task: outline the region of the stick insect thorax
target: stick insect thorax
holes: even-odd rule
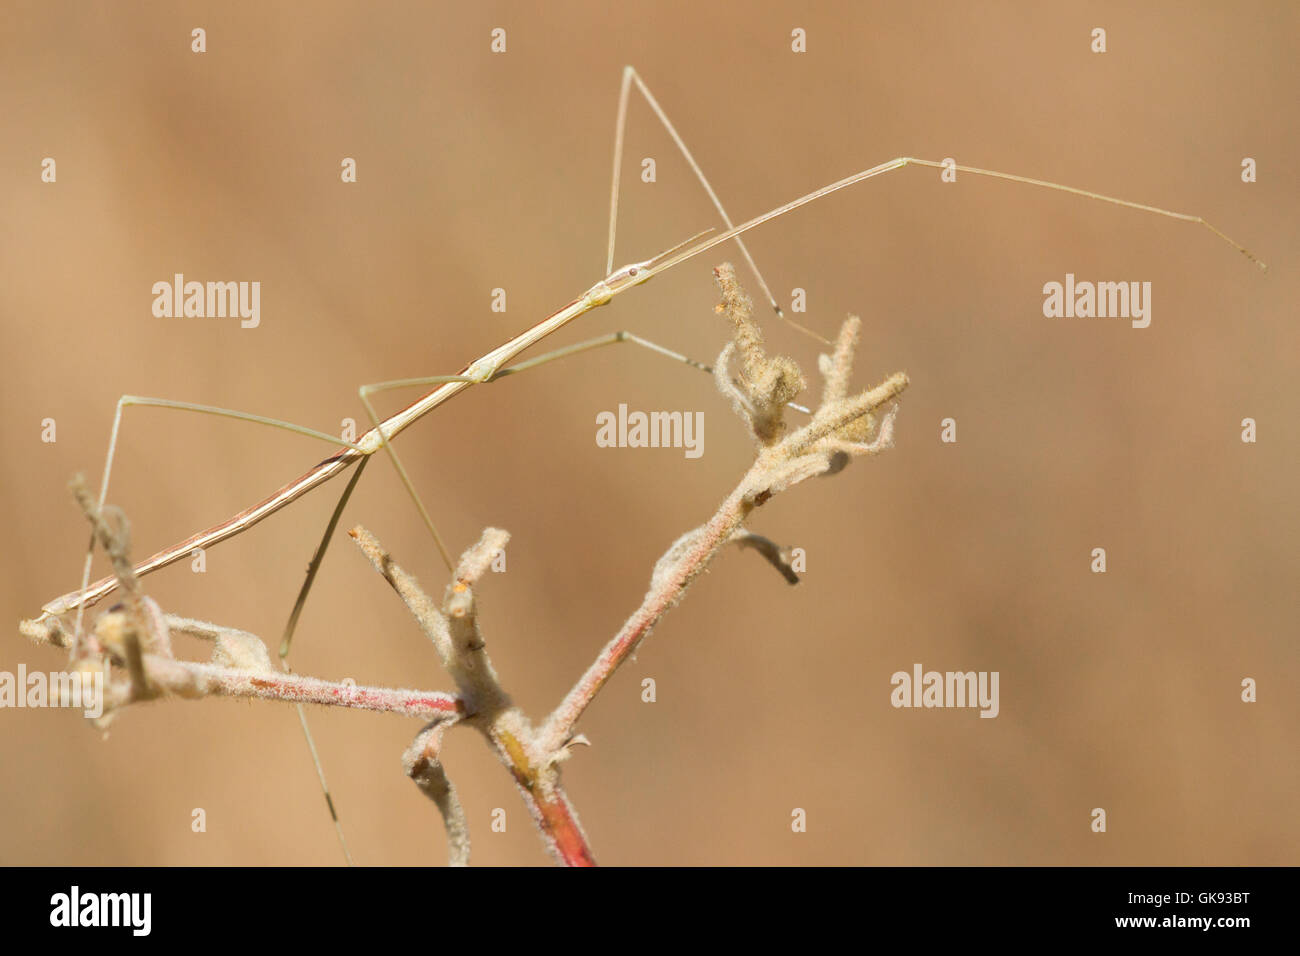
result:
[[[586,312],[609,303],[617,295],[647,281],[663,269],[657,267],[714,230],[706,229],[647,260],[622,266],[595,284],[575,300],[515,338],[472,362],[460,374],[478,384],[489,382],[509,360]]]
[[[910,166],[946,169],[1066,192],[1091,199],[1204,226],[1263,270],[1267,268],[1256,256],[1201,217],[1121,199],[1057,183],[948,162],[898,157],[830,184],[704,239],[713,229],[705,230],[649,259],[617,268],[574,300],[525,331],[466,365],[457,375],[444,377],[439,385],[366,432],[355,444],[324,460],[259,503],[226,520],[157,553],[137,565],[134,572],[141,576],[187,557],[194,549],[209,547],[246,530],[380,448],[420,418],[470,386],[491,381],[509,360],[585,313],[612,301],[616,296],[728,240],[830,194],[879,175]],[[43,607],[42,619],[89,606],[119,587],[115,577],[110,576],[56,598]],[[384,390],[428,381],[417,379],[386,383]]]

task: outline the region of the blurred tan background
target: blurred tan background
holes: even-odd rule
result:
[[[1026,4],[326,4],[8,3],[0,38],[1,515],[7,528],[0,669],[60,667],[61,656],[18,638],[15,623],[77,584],[87,530],[63,485],[79,469],[98,479],[116,398],[126,392],[235,407],[337,432],[363,382],[450,372],[573,298],[602,275],[614,115],[621,67],[635,63],[739,220],[869,165],[906,154],[1023,173],[1202,215],[1271,263],[1265,276],[1203,228],[975,176],[941,188],[933,170],[904,170],[836,195],[751,233],[751,248],[780,298],[807,289],[807,323],[829,337],[850,310],[866,319],[859,383],[909,372],[894,451],[773,500],[751,527],[809,554],[805,581],[793,589],[750,553],[726,554],[597,701],[580,728],[592,739],[564,775],[599,860],[616,864],[1297,864],[1297,377],[1296,6],[1286,3],[1091,5],[1085,13]],[[749,464],[749,441],[705,376],[634,349],[609,349],[468,393],[407,433],[399,446],[451,547],[459,553],[488,524],[512,531],[507,574],[491,576],[481,596],[490,650],[506,685],[532,717],[543,717],[641,598],[654,560],[677,535],[704,520]],[[94,864],[337,864],[341,859],[292,709],[279,704],[208,701],[140,706],[121,717],[104,740],[72,711],[0,711],[0,862]],[[314,441],[213,418],[142,409],[129,413],[109,498],[129,511],[139,558],[255,502],[326,454]],[[390,716],[316,710],[310,716],[356,859],[369,865],[442,863],[442,825],[398,764],[419,724]],[[450,686],[404,608],[340,531],[302,621],[294,663],[305,674],[432,689]],[[275,643],[341,481],[209,553],[204,576],[181,563],[145,581],[166,610],[250,629]],[[707,200],[642,101],[632,101],[618,261],[645,258],[717,221]],[[552,347],[623,327],[707,361],[724,342],[710,270],[730,249],[686,264],[553,337]],[[547,861],[510,780],[473,732],[450,734],[446,761],[468,811],[479,865]],[[436,593],[446,575],[386,461],[374,462],[348,510]],[[232,319],[154,319],[151,285],[178,272],[199,280],[260,280],[262,326],[242,331]],[[891,708],[889,676],[918,662],[928,670],[999,670],[1002,714]],[[1082,279],[1152,282],[1153,324],[1043,318],[1041,286],[1070,272]],[[705,454],[595,447],[595,413],[629,407],[705,411]],[[768,339],[814,373],[817,344],[771,322]],[[508,53],[489,54],[489,30],[507,28]],[[359,183],[339,183],[342,157],[358,159]],[[940,419],[958,420],[958,444],[939,443]],[[1258,159],[1259,183],[1240,182],[1241,157]],[[1108,549],[1108,574],[1089,573],[1092,548]],[[1242,677],[1259,681],[1259,703],[1239,702]],[[1108,810],[1109,833],[1089,832],[1091,808]],[[658,183],[639,182],[641,157],[657,159]],[[1258,445],[1238,439],[1245,416],[1259,421]],[[58,184],[39,182],[44,156],[57,158]],[[1095,26],[1107,29],[1109,53],[1089,52]],[[189,52],[193,27],[206,28],[208,53]],[[792,28],[808,31],[808,53],[790,53]],[[790,833],[792,808],[808,811],[808,833]],[[657,680],[658,703],[639,702],[643,678]],[[508,289],[508,312],[489,311],[496,286]],[[57,443],[39,441],[44,417],[57,419]],[[190,832],[194,807],[207,810],[207,833]],[[490,832],[495,807],[507,811],[506,833]]]

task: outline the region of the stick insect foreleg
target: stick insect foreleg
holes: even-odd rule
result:
[[[607,274],[613,272],[625,135],[629,95],[634,85],[672,140],[692,171],[728,230],[734,230],[735,226],[700,165],[658,101],[632,65],[626,65],[623,72],[616,122],[606,266]],[[790,319],[776,300],[743,239],[737,234],[736,243],[740,253],[754,275],[761,292],[778,318],[802,333],[829,347],[832,343],[816,332]]]

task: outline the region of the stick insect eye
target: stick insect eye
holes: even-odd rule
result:
[[[639,270],[635,265],[628,270],[628,277],[635,277],[638,273]]]

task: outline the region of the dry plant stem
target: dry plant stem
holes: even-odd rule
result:
[[[434,802],[443,818],[447,833],[449,866],[468,866],[470,847],[467,821],[456,791],[440,761],[441,740],[446,725],[439,723],[425,728],[402,757],[405,771],[424,794]]]
[[[542,732],[542,747],[555,750],[572,736],[578,719],[615,671],[635,650],[725,544],[744,537],[740,527],[752,511],[783,489],[805,479],[842,470],[844,456],[878,453],[892,442],[893,411],[874,430],[874,441],[863,442],[873,431],[872,411],[896,399],[909,383],[903,372],[889,376],[881,385],[850,398],[847,385],[858,340],[859,320],[851,316],[840,333],[833,356],[823,356],[821,367],[825,380],[823,401],[808,424],[786,436],[782,415],[795,383],[803,384],[797,368],[787,359],[767,357],[762,350],[762,338],[752,317],[752,304],[738,284],[732,266],[725,264],[714,271],[724,298],[718,310],[728,315],[735,328],[735,341],[724,348],[717,364],[717,383],[748,423],[756,443],[762,448],[754,464],[706,525],[680,538],[658,563],[643,602],[547,720]],[[744,359],[740,386],[733,384],[728,369],[729,356],[738,350]]]
[[[263,699],[346,707],[420,718],[427,721],[445,721],[457,719],[464,709],[455,696],[443,692],[374,687],[328,681],[256,667],[235,667],[176,659],[162,654],[143,654],[141,659],[150,687],[160,694],[191,698],[210,696]],[[67,647],[70,639],[57,624],[57,618],[38,621],[30,620],[20,622],[20,633],[35,641],[57,647]],[[166,614],[165,618],[173,633],[187,631],[192,624],[207,629],[209,634],[231,630]],[[118,706],[132,701],[117,699]]]
[[[343,707],[409,716],[429,721],[454,719],[461,714],[461,704],[454,696],[441,692],[375,687],[333,682],[274,670],[262,673],[196,662],[168,660],[146,655],[146,667],[153,678],[164,674],[163,662],[175,673],[178,688],[186,680],[201,689],[200,695],[255,698]]]
[[[558,762],[563,758],[563,747],[545,749],[537,746],[537,736],[527,718],[503,690],[488,657],[477,619],[473,589],[508,540],[508,533],[490,528],[461,558],[440,607],[434,603],[412,576],[401,568],[373,535],[358,525],[349,532],[363,552],[399,595],[433,644],[455,684],[464,709],[463,721],[482,732],[513,776],[548,849],[560,861],[569,865],[594,865],[594,859],[576,814],[559,784]],[[441,784],[434,780],[434,792],[410,770],[420,759],[407,752],[408,773],[443,811],[453,855],[458,836],[436,793]]]
[[[136,620],[144,620],[149,616],[144,605],[139,581],[126,555],[129,549],[129,536],[125,519],[118,509],[101,508],[85,482],[83,475],[77,473],[69,483],[69,488],[83,513],[91,523],[93,540],[98,541],[110,557],[115,577],[123,589],[125,601]],[[78,630],[74,637],[73,660],[98,655],[99,647],[93,640],[83,640],[86,636]],[[140,670],[138,639],[134,634],[128,641],[131,645],[128,656],[133,678],[142,688],[143,674]],[[104,512],[112,513],[118,527],[110,527]]]
[[[543,747],[557,749],[571,736],[579,718],[600,690],[623,662],[649,634],[659,619],[681,599],[693,579],[704,570],[718,550],[730,540],[755,505],[751,497],[746,494],[747,480],[743,482],[725,501],[699,534],[694,535],[683,555],[674,561],[666,574],[658,574],[641,605],[607,645],[549,718],[543,728]],[[755,466],[745,477],[750,479],[759,465]]]

